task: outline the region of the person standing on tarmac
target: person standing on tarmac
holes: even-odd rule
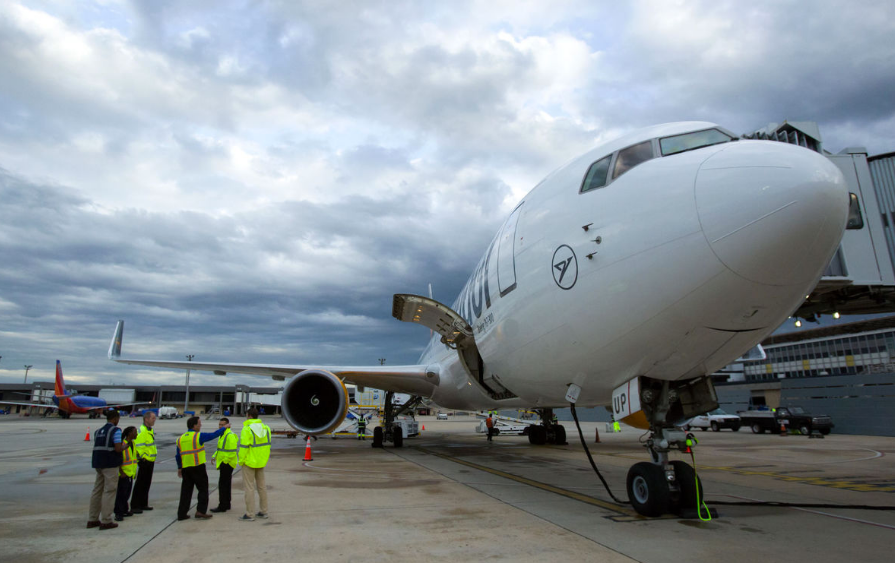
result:
[[[231,509],[231,491],[232,475],[238,464],[237,456],[238,452],[238,436],[230,430],[230,420],[225,417],[219,420],[219,428],[225,428],[224,432],[218,439],[217,448],[213,458],[219,473],[218,491],[219,495],[219,502],[217,507],[210,509],[214,513],[225,512]]]
[[[156,413],[147,410],[143,415],[143,423],[140,427],[134,444],[137,458],[138,473],[134,483],[130,506],[132,512],[136,514],[142,514],[144,510],[150,511],[154,508],[148,504],[148,497],[153,475],[154,465],[157,455],[157,450],[154,439],[154,425],[157,419]]]
[[[197,519],[212,519],[212,514],[207,514],[209,498],[208,494],[209,484],[205,464],[206,458],[203,444],[224,434],[226,427],[222,427],[212,433],[200,433],[201,427],[201,419],[195,416],[187,420],[188,431],[178,439],[175,457],[178,468],[177,476],[182,479],[180,499],[177,516],[180,521],[191,518],[188,513],[192,498],[192,493],[194,486],[198,491],[198,503],[195,515]]]
[[[122,439],[121,431],[117,426],[119,419],[119,412],[114,409],[109,409],[104,412],[108,423],[95,432],[92,456],[92,466],[95,470],[96,476],[94,487],[90,499],[87,528],[97,527],[101,530],[117,528],[118,524],[112,521],[112,516],[117,492],[119,467],[122,463],[122,452],[126,446]]]
[[[242,428],[240,435],[238,462],[242,467],[246,512],[239,520],[244,521],[254,521],[255,516],[262,519],[268,519],[268,501],[264,471],[270,456],[271,444],[271,429],[258,418],[258,410],[252,406],[247,413],[248,418]],[[257,489],[260,500],[260,510],[255,514],[255,493]]]
[[[357,436],[358,440],[365,440],[366,434],[366,418],[362,414],[358,416],[357,425]]]
[[[134,477],[137,471],[137,463],[135,451],[134,441],[137,435],[137,429],[132,426],[125,428],[122,434],[123,441],[127,444],[123,451],[123,461],[119,470],[118,485],[114,511],[115,513],[115,521],[122,521],[126,517],[134,515],[128,508],[128,500],[130,496]]]
[[[487,432],[487,441],[491,442],[493,434],[494,424],[491,413],[489,413],[485,421]]]

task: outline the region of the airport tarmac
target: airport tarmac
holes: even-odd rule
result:
[[[91,443],[83,440],[88,425],[94,431],[99,420],[0,417],[0,561],[143,562],[290,560],[331,561],[636,561],[655,563],[670,561],[730,562],[781,559],[801,561],[890,561],[895,531],[895,513],[837,508],[807,509],[716,505],[717,501],[757,500],[864,505],[895,505],[895,438],[831,435],[821,441],[801,436],[755,435],[745,431],[700,432],[696,458],[709,503],[721,513],[710,522],[674,518],[644,519],[625,506],[613,503],[588,464],[572,423],[566,422],[569,446],[530,446],[526,437],[499,436],[489,445],[471,418],[443,421],[420,417],[426,429],[419,437],[407,439],[403,449],[372,449],[368,440],[321,438],[312,444],[314,461],[302,462],[305,444],[301,439],[276,438],[267,474],[271,519],[239,522],[244,506],[240,473],[234,476],[234,510],[207,521],[176,521],[179,481],[174,460],[174,441],[185,429],[184,419],[159,421],[156,428],[160,453],[149,501],[156,509],[127,519],[116,530],[85,529],[88,501],[94,477],[90,464]],[[602,423],[583,423],[584,433],[596,461],[616,495],[625,498],[624,481],[629,465],[647,459],[636,429],[626,428],[619,434],[606,434]],[[266,419],[274,429],[287,427],[281,418]],[[215,419],[203,421],[205,431],[217,428]],[[214,487],[218,475],[209,462],[209,475]],[[594,427],[601,429],[601,444],[594,444]],[[119,426],[138,425],[140,419],[126,419]],[[211,507],[217,503],[217,492],[211,491]]]

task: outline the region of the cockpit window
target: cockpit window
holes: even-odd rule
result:
[[[611,159],[610,155],[592,164],[588,170],[581,188],[581,193],[605,186],[607,182],[610,163]]]
[[[728,142],[732,139],[730,136],[716,129],[707,130],[683,134],[664,138],[659,141],[662,156],[666,156],[717,144]]]
[[[652,141],[646,141],[619,151],[616,161],[614,171],[612,176],[613,180],[619,177],[629,170],[640,164],[653,158]]]

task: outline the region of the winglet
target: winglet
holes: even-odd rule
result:
[[[121,355],[121,351],[124,321],[119,319],[110,346],[108,353],[108,358],[111,359],[119,358]]]

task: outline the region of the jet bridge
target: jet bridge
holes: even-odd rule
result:
[[[841,170],[847,180],[852,197],[849,224],[839,248],[817,286],[793,315],[814,322],[819,315],[874,314],[895,312],[895,234],[891,231],[895,225],[895,179],[884,173],[872,173],[871,166],[877,170],[895,169],[890,162],[878,162],[883,159],[895,160],[892,154],[869,158],[864,147],[849,147],[834,155],[824,149],[818,125],[813,122],[785,122],[781,125],[775,124],[746,135],[742,138],[765,140],[795,144],[823,154]]]

